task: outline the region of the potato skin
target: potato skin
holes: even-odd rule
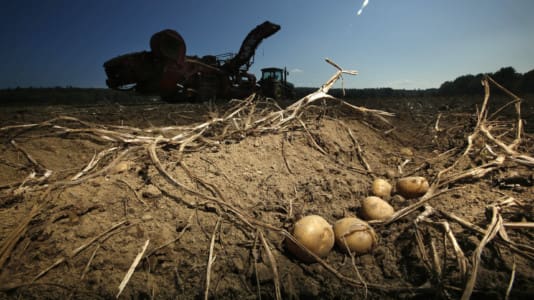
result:
[[[310,215],[302,218],[295,223],[293,228],[292,235],[304,246],[319,257],[326,257],[333,247],[335,242],[334,237],[334,233],[331,225],[323,218],[317,215]],[[312,256],[308,254],[292,241],[286,237],[286,247],[290,252],[302,261],[308,263],[315,262],[315,260]]]
[[[372,192],[374,196],[385,198],[385,199],[389,198],[391,194],[392,188],[391,184],[386,180],[384,179],[378,178],[373,181],[372,186]]]
[[[392,216],[395,211],[393,207],[389,203],[378,197],[374,196],[370,196],[365,198],[362,202],[361,213],[362,217],[366,220],[383,220],[388,218]]]
[[[357,255],[367,253],[371,251],[377,243],[377,237],[375,232],[371,226],[366,222],[355,217],[347,217],[337,221],[334,225],[334,229],[336,245],[343,251],[346,252],[349,250]]]
[[[396,186],[396,191],[402,196],[406,198],[414,198],[419,197],[423,195],[427,192],[429,188],[429,184],[426,178],[419,176],[409,176],[411,177],[406,177],[398,179]]]

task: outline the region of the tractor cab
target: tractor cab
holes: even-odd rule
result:
[[[289,75],[289,71],[288,73],[285,67],[284,69],[273,67],[261,69],[262,73],[261,79],[257,82],[260,86],[260,91],[264,96],[269,97],[276,99],[288,98],[292,98],[295,96],[294,85],[288,82],[287,81],[287,75]]]
[[[262,75],[261,80],[271,80],[282,81],[286,81],[286,77],[289,73],[284,69],[276,68],[272,67],[274,68],[265,68],[260,71],[262,71]]]

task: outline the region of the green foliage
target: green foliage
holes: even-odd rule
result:
[[[519,92],[526,93],[534,91],[534,69],[524,74],[520,74],[512,67],[503,67],[496,72],[487,74],[502,85],[513,92]],[[439,89],[439,94],[448,96],[453,95],[479,94],[483,92],[483,88],[481,84],[481,81],[484,75],[482,74],[478,74],[476,75],[464,75],[457,78],[453,81],[447,81],[442,84]]]

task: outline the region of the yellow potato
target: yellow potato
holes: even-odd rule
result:
[[[382,199],[378,197],[374,196],[370,196],[365,198],[362,202],[361,211],[362,217],[367,220],[383,220],[388,218],[392,216],[395,211],[393,207],[388,203]]]
[[[386,180],[384,179],[378,178],[373,181],[372,186],[372,193],[376,196],[385,198],[389,198],[391,194],[392,188],[391,184]]]
[[[351,251],[356,254],[365,254],[372,250],[378,240],[375,232],[371,226],[366,222],[355,217],[347,217],[337,221],[334,225],[334,230],[336,245],[345,252]]]
[[[301,244],[313,253],[320,257],[326,257],[332,248],[335,242],[334,239],[334,233],[331,225],[323,218],[317,215],[310,215],[302,218],[295,223],[292,234]],[[304,262],[314,262],[315,259],[291,240],[286,238],[286,245],[288,250],[298,258]]]
[[[418,176],[414,176],[410,177],[405,177],[397,180],[396,189],[399,194],[406,198],[414,198],[419,197],[423,195],[427,192],[429,188],[429,184],[426,178]]]

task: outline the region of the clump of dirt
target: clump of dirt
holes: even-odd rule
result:
[[[236,103],[118,106],[86,107],[58,106],[37,110],[17,107],[2,118],[0,176],[0,298],[51,299],[64,298],[87,299],[116,297],[141,299],[198,298],[206,295],[213,298],[368,298],[373,299],[446,297],[455,299],[470,291],[474,298],[525,298],[533,295],[532,197],[534,193],[531,154],[533,147],[531,135],[521,135],[517,144],[506,149],[498,144],[512,145],[522,131],[515,119],[493,119],[483,111],[411,111],[408,117],[404,108],[393,111],[398,117],[386,117],[380,112],[327,98],[281,108],[266,99],[250,98]],[[370,222],[380,239],[372,253],[352,257],[335,248],[325,259],[307,265],[287,252],[284,242],[293,223],[303,215],[318,214],[332,224],[344,216],[359,216],[360,200],[369,195],[373,178],[384,178],[394,184],[398,178],[412,175],[423,176],[432,183],[430,191],[421,198],[406,199],[395,193],[387,200],[397,211],[389,220]],[[414,121],[416,112],[426,119]]]

